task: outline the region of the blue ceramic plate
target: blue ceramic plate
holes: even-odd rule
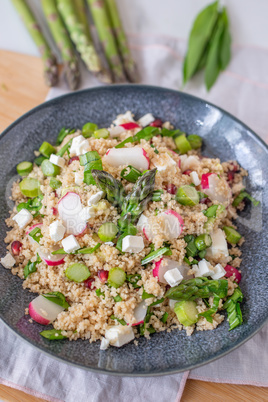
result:
[[[114,374],[144,376],[175,373],[193,368],[209,362],[220,357],[234,349],[254,335],[264,325],[268,315],[267,307],[268,287],[267,253],[268,241],[267,231],[268,173],[268,148],[255,133],[239,121],[224,111],[202,100],[183,93],[161,88],[146,86],[122,86],[101,87],[70,94],[42,104],[19,119],[3,132],[0,138],[1,157],[0,162],[1,181],[0,196],[0,256],[5,255],[4,237],[7,229],[4,222],[10,208],[7,201],[8,188],[16,173],[16,164],[20,161],[33,159],[33,150],[37,149],[44,140],[53,143],[61,127],[80,127],[88,121],[92,121],[106,128],[118,114],[131,110],[137,118],[150,111],[161,119],[170,121],[175,126],[188,133],[196,133],[204,138],[203,154],[212,157],[219,157],[222,161],[236,159],[242,167],[248,170],[249,174],[245,181],[247,190],[260,200],[261,204],[255,208],[249,205],[240,215],[237,223],[239,231],[244,235],[246,240],[242,247],[243,255],[241,288],[246,298],[241,307],[245,323],[229,333],[227,320],[214,331],[196,332],[190,337],[186,337],[184,330],[153,334],[149,341],[141,337],[138,348],[132,343],[119,349],[111,347],[106,351],[99,351],[100,342],[92,343],[80,340],[75,342],[61,341],[49,342],[38,334],[44,328],[38,324],[30,324],[23,311],[34,296],[22,288],[22,281],[0,265],[0,317],[17,334],[34,346],[54,357],[90,370]]]

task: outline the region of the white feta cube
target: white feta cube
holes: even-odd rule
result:
[[[144,242],[142,237],[140,236],[138,236],[128,235],[124,237],[122,243],[122,251],[125,252],[133,253],[137,253],[141,252],[144,248]]]
[[[174,268],[174,269],[169,270],[164,274],[164,278],[168,284],[172,287],[177,286],[183,279],[183,277],[180,272],[178,268]]]
[[[61,221],[56,220],[49,225],[49,231],[51,239],[55,242],[62,240],[66,231],[66,228],[59,222]]]
[[[51,154],[49,160],[51,163],[60,167],[64,167],[65,163],[65,159],[64,158],[54,154]]]
[[[1,261],[1,264],[5,267],[3,268],[9,269],[13,267],[15,265],[16,261],[13,256],[9,253],[7,253],[5,257],[1,258],[0,263]]]
[[[79,186],[81,186],[83,183],[84,178],[83,176],[83,172],[81,171],[77,172],[74,173],[75,180],[75,184]]]
[[[106,194],[102,191],[99,191],[95,194],[94,194],[89,198],[88,203],[89,206],[97,204],[104,196]]]
[[[121,114],[117,116],[117,118],[112,122],[117,126],[118,126],[125,123],[130,122],[134,122],[133,116],[131,112],[132,111],[128,111],[124,114]]]
[[[20,212],[15,215],[12,219],[18,224],[19,228],[23,229],[24,228],[33,220],[33,216],[28,210],[23,208]]]
[[[69,151],[71,156],[79,156],[88,152],[90,148],[89,145],[88,141],[81,135],[78,136],[73,138],[70,149],[70,151]]]
[[[146,114],[139,119],[139,124],[143,127],[145,127],[152,123],[155,119],[153,115],[150,113],[148,113]]]
[[[213,280],[217,280],[223,277],[224,275],[225,277],[226,272],[224,268],[223,268],[221,264],[217,264],[214,268],[214,273],[211,273],[210,275]]]
[[[169,299],[169,307],[173,310],[175,306],[175,305],[178,301],[177,300]]]
[[[195,275],[195,277],[206,277],[211,276],[211,273],[213,273],[213,268],[211,264],[207,261],[204,259],[202,259],[198,264],[198,269]]]
[[[67,253],[71,253],[81,248],[80,247],[80,246],[74,235],[69,235],[69,236],[62,240],[62,246],[65,252]]]
[[[79,216],[83,221],[87,221],[92,218],[96,215],[96,211],[94,207],[85,207],[79,212]]]
[[[106,350],[109,346],[109,340],[105,338],[102,338],[100,348],[100,350]]]
[[[132,327],[128,326],[127,326],[117,325],[119,326],[114,326],[107,329],[105,333],[105,337],[109,342],[112,346],[120,347],[127,343],[131,342],[135,337]]]
[[[191,180],[192,178],[192,183],[196,186],[200,185],[201,184],[201,180],[200,180],[198,175],[196,171],[192,171],[190,174]]]
[[[120,135],[121,133],[125,131],[125,129],[121,126],[116,126],[108,128],[109,134],[110,132],[110,137],[114,138]]]

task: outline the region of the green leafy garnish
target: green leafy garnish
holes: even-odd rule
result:
[[[168,314],[169,313],[165,312],[162,317],[161,320],[163,323],[167,323],[166,322],[168,318]]]
[[[140,142],[141,139],[148,141],[153,137],[158,134],[160,134],[160,132],[158,128],[149,126],[144,128],[136,134],[127,138],[120,143],[115,146],[115,148],[120,148],[124,147],[126,143],[129,143]]]
[[[98,297],[103,296],[105,299],[105,293],[100,290],[102,289],[96,289],[96,294]]]
[[[71,306],[67,303],[67,302],[64,295],[60,292],[52,292],[41,295],[44,297],[48,300],[56,304],[61,306],[65,309],[69,309],[67,308]]]
[[[57,146],[61,144],[64,139],[67,135],[72,134],[75,132],[75,129],[68,129],[67,127],[67,129],[63,127],[60,131],[57,138],[56,143]]]
[[[27,209],[30,213],[34,212],[33,217],[36,217],[41,213],[39,212],[42,207],[42,203],[43,195],[40,195],[40,196],[33,198],[30,199],[26,202],[19,203],[16,208],[19,213],[22,209]]]
[[[117,320],[121,325],[126,326],[127,324],[125,321],[125,320],[117,318],[115,315],[111,315],[110,318],[114,320]]]
[[[32,273],[37,271],[37,267],[36,266],[38,263],[38,261],[34,262],[28,261],[28,262],[24,268],[24,276],[25,280],[31,273],[32,275]]]
[[[142,287],[137,284],[137,282],[141,280],[141,275],[139,274],[129,274],[127,275],[126,276],[126,281],[130,283],[133,287],[133,288],[137,289],[135,288],[139,288]]]
[[[41,336],[49,340],[58,340],[67,339],[67,337],[63,335],[62,336],[61,330],[52,329],[50,330],[45,330],[41,332],[40,333]]]
[[[259,201],[258,201],[254,198],[248,193],[244,190],[242,190],[239,194],[234,200],[232,204],[235,208],[236,207],[246,198],[250,200],[253,204],[255,206],[256,206],[261,202]]]
[[[213,321],[213,320],[212,316],[217,312],[219,305],[220,297],[216,295],[215,295],[213,299],[213,304],[210,309],[204,312],[199,314],[199,317],[202,316],[206,318],[208,322],[212,323]]]
[[[118,295],[114,297],[114,301],[117,302],[121,302],[122,300],[121,296],[119,295]]]
[[[171,255],[172,253],[172,252],[169,247],[164,247],[152,252],[151,252],[141,260],[141,265],[145,265],[159,257],[159,256],[164,255]]]

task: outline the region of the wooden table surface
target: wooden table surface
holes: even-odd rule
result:
[[[16,119],[32,108],[43,102],[49,89],[44,85],[42,78],[42,63],[40,59],[34,57],[6,51],[0,50],[0,133]],[[268,389],[259,387],[240,385],[210,383],[196,380],[188,380],[182,398],[182,402],[191,402],[195,401],[202,402],[216,402],[253,401],[255,402],[268,401]],[[6,386],[0,385],[0,400],[12,402],[37,402],[42,400],[15,389]]]

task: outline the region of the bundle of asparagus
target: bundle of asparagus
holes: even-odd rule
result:
[[[89,71],[93,73],[99,80],[106,83],[126,81],[127,77],[132,82],[136,82],[138,78],[137,70],[129,50],[126,37],[120,19],[115,0],[87,0],[88,5],[95,24],[99,39],[103,48],[109,67],[109,72],[104,68],[101,59],[98,54],[91,36],[87,16],[86,0],[41,0],[42,7],[46,21],[63,60],[65,76],[70,89],[76,89],[79,84],[80,76],[78,59],[75,50],[77,50]],[[28,30],[38,47],[44,62],[44,69],[45,81],[47,85],[52,86],[56,84],[58,80],[58,71],[57,62],[35,17],[27,3],[27,0],[12,0],[15,6],[22,18]]]

